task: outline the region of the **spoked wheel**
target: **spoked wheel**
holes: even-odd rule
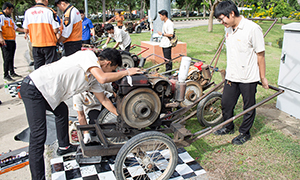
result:
[[[223,122],[222,112],[222,108],[221,104],[222,94],[218,92],[213,92],[199,102],[197,109],[197,118],[199,122],[202,126],[207,126],[212,127],[217,125]]]
[[[101,111],[101,112],[98,117],[98,120],[97,120],[99,124],[114,123],[118,122],[117,121],[117,116],[105,108]],[[110,137],[106,139],[108,140],[108,141],[113,144],[122,144],[126,142],[127,142],[128,138],[126,137]]]
[[[137,135],[132,138],[124,145],[122,147],[118,153],[116,158],[114,167],[116,179],[120,180],[131,179],[146,179],[167,180],[173,173],[178,161],[178,154],[177,149],[174,143],[171,138],[161,132],[151,131],[149,132],[145,132]]]

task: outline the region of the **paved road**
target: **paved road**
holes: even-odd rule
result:
[[[174,21],[174,28],[177,29],[189,28],[193,27],[202,26],[208,25],[208,20],[191,20],[189,21]],[[216,20],[214,19],[213,24],[221,24]]]

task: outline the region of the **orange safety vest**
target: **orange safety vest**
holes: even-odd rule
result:
[[[30,38],[32,42],[33,47],[42,47],[55,46],[57,41],[57,39],[54,32],[52,27],[51,24],[47,23],[42,23],[42,22],[40,23],[32,23],[28,25]],[[55,10],[44,5],[38,4],[34,6],[33,7],[39,7],[46,8],[52,11],[53,13],[53,18],[56,22],[57,20],[57,14]],[[39,35],[41,36],[37,36],[36,34],[32,34],[41,32],[43,33]],[[34,32],[32,33],[30,31]]]
[[[79,21],[74,24],[73,23],[73,28],[71,33],[69,37],[62,43],[64,43],[72,41],[81,41],[82,39],[82,24],[81,20]],[[74,7],[75,6],[71,6],[71,7],[67,9],[67,10],[64,14],[63,22],[66,27],[70,25],[71,21],[71,12]]]
[[[14,23],[12,19],[10,17],[9,20],[5,19],[4,18],[4,22],[2,28],[2,35],[5,41],[6,40],[15,40],[16,36],[16,35],[14,27]],[[0,16],[4,15],[2,16],[4,16],[6,15],[2,12],[0,12]]]

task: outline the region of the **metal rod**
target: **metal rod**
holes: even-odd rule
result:
[[[160,73],[160,75],[161,75],[172,72],[180,69],[178,68],[170,70]]]
[[[250,111],[251,111],[258,107],[274,98],[280,94],[281,94],[285,91],[284,90],[274,87],[270,85],[269,84],[269,88],[273,90],[277,91],[277,92],[270,96],[264,99],[258,103],[252,106],[235,116],[229,119],[218,125],[206,132],[200,135],[193,138],[191,139],[194,141],[198,140],[207,135],[208,135],[216,130],[220,129],[220,128],[229,123],[234,121],[236,119],[242,116]],[[257,84],[262,85],[260,82]],[[198,131],[197,134],[200,134]]]
[[[221,48],[222,48],[226,38],[224,37],[219,47],[212,60],[209,66],[211,66],[217,55],[221,50]]]

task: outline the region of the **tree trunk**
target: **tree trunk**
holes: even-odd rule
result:
[[[141,0],[141,4],[140,15],[140,19],[144,18],[144,14],[145,4],[145,0]]]
[[[106,13],[105,0],[102,0],[102,9],[103,13],[102,11],[102,18],[104,24],[106,21]]]
[[[203,5],[203,17],[206,17],[206,7],[207,6]]]
[[[213,5],[211,5],[210,15],[209,16],[208,28],[208,32],[212,32],[213,30],[213,20],[215,7],[220,3],[218,2],[220,1],[216,0],[215,1]]]

